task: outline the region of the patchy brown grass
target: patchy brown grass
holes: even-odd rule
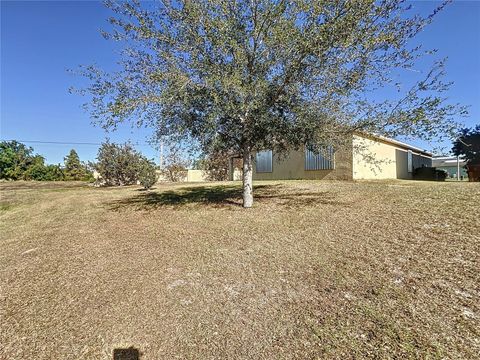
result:
[[[238,183],[158,185],[154,191],[141,191],[136,187],[100,189],[80,184],[56,183],[0,183],[0,359],[111,359],[114,349],[133,347],[140,350],[143,359],[266,358],[333,359],[384,358],[474,359],[480,352],[480,223],[479,219],[480,185],[471,183],[294,181],[256,183],[257,202],[252,210],[240,208],[240,187]]]

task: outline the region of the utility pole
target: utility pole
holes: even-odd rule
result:
[[[160,145],[160,162],[159,166],[160,170],[163,170],[163,160],[164,162],[163,156],[164,148],[164,144],[163,140],[161,140]]]
[[[457,181],[460,181],[460,168],[459,155],[457,155]]]

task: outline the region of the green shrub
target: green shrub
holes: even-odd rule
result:
[[[149,189],[157,182],[158,178],[154,164],[150,161],[148,160],[144,160],[140,166],[139,179],[140,184],[146,189]]]
[[[131,144],[115,144],[107,142],[102,144],[98,152],[95,168],[100,175],[103,185],[110,186],[132,185],[137,183],[139,171],[139,167],[142,157],[133,147]]]
[[[414,169],[413,178],[416,180],[439,181],[445,181],[446,178],[448,174],[443,170],[437,169],[433,167],[422,167]]]
[[[180,181],[186,178],[187,176],[189,161],[183,157],[181,153],[179,148],[173,147],[167,156],[166,160],[166,164],[161,170],[163,177],[169,181],[176,182]]]
[[[155,169],[153,163],[145,158],[142,154],[135,150],[132,145],[128,143],[124,144],[115,144],[107,142],[100,147],[97,157],[97,162],[94,166],[100,177],[100,184],[107,186],[112,186],[133,185],[140,181],[145,188],[151,187],[156,181]]]
[[[44,181],[47,176],[47,169],[44,164],[43,161],[43,157],[42,160],[37,160],[31,165],[27,168],[23,175],[23,179],[25,180],[29,180]]]
[[[62,169],[60,165],[46,165],[45,168],[45,172],[43,180],[48,181],[60,181],[65,180],[65,177]]]

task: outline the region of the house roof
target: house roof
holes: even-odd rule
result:
[[[437,157],[433,157],[432,162],[434,166],[439,167],[447,167],[452,166],[456,167],[457,165],[457,157],[455,156],[435,156]],[[466,165],[466,161],[460,157],[459,161],[459,165],[462,166]]]
[[[389,144],[391,144],[404,149],[413,151],[425,156],[430,157],[434,156],[433,155],[433,154],[427,151],[411,145],[400,141],[379,135],[374,134],[358,133],[357,131],[356,135],[364,137],[369,138]]]
[[[398,147],[418,153],[427,157],[433,157],[433,154],[427,151],[411,145],[400,141],[379,135],[368,133],[364,133],[357,131],[353,134],[366,138],[369,138],[389,144],[394,145]],[[242,154],[233,154],[229,157],[234,158],[242,158]]]

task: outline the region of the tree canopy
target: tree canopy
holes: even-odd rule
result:
[[[62,180],[90,180],[93,178],[92,174],[80,160],[75,150],[71,150],[69,155],[65,159],[65,169],[58,164],[45,164],[45,160],[43,156],[34,153],[34,149],[14,140],[12,141],[4,141],[0,142],[0,179],[13,180],[59,181]]]
[[[412,83],[402,83],[405,72],[414,73],[417,61],[425,55],[435,55],[433,51],[415,45],[410,42],[446,4],[435,5],[430,16],[425,17],[415,14],[410,6],[399,0],[363,1],[273,0],[223,0],[173,1],[165,0],[158,2],[106,2],[115,15],[109,19],[115,30],[104,33],[104,37],[125,43],[118,72],[107,73],[93,66],[84,67],[82,73],[91,80],[86,92],[92,96],[87,106],[95,122],[106,128],[115,128],[119,122],[131,121],[139,126],[152,126],[159,137],[176,141],[188,139],[200,147],[203,152],[227,151],[242,154],[244,162],[244,207],[252,205],[252,151],[267,149],[281,152],[306,146],[341,145],[351,131],[365,131],[387,136],[414,136],[425,139],[451,134],[455,129],[454,116],[466,113],[460,105],[447,103],[442,93],[451,85],[442,81],[444,60],[434,61],[431,68]],[[386,96],[390,91],[382,91],[388,87],[395,89],[395,96]]]
[[[77,153],[74,149],[71,149],[68,155],[64,159],[65,166],[64,170],[65,176],[67,180],[85,180],[91,177],[91,175],[87,169],[85,164],[82,164],[79,157]]]
[[[0,144],[0,178],[3,179],[15,180],[22,179],[25,172],[34,162],[33,148],[25,146],[25,145],[16,141],[2,141]]]
[[[463,129],[454,144],[452,151],[455,155],[464,157],[468,164],[475,165],[480,165],[480,124],[471,129],[467,128]]]

